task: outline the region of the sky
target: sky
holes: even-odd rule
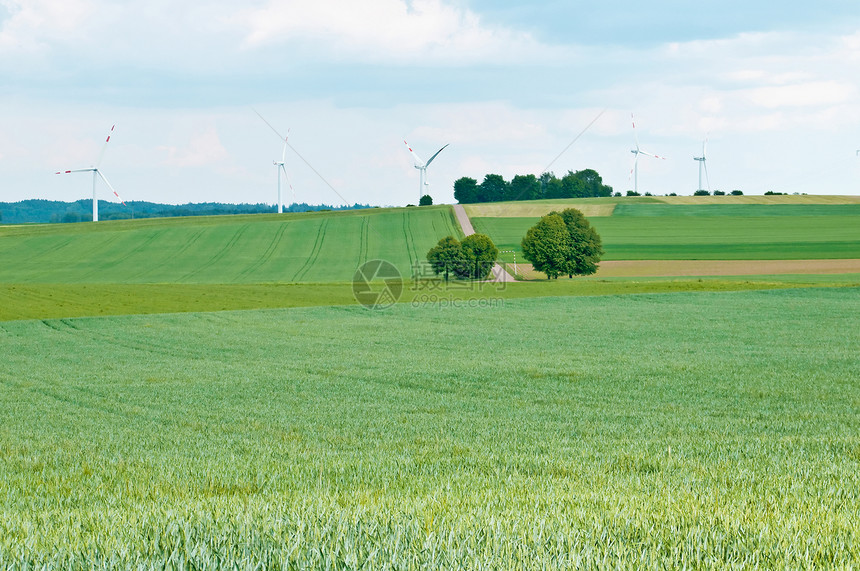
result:
[[[860,4],[855,0],[785,1],[780,3],[728,0],[717,3],[553,0],[526,3],[507,0],[256,0],[246,1],[0,0],[0,202],[36,198],[71,201],[92,196],[91,174],[53,175],[57,171],[94,165],[112,125],[117,125],[99,166],[123,199],[172,203],[203,202],[277,203],[277,169],[284,143],[257,114],[288,138],[284,203],[403,205],[419,200],[419,175],[404,140],[424,159],[449,144],[429,167],[429,192],[436,203],[453,203],[453,181],[464,176],[539,174],[548,168],[559,175],[592,167],[618,192],[634,188],[630,175],[637,137],[642,150],[667,159],[639,158],[639,191],[691,195],[698,186],[698,168],[705,138],[708,175],[702,186],[727,191],[860,195]],[[100,183],[98,197],[110,201],[114,195]]]

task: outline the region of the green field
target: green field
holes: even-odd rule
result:
[[[588,218],[604,240],[605,260],[696,259],[752,260],[759,259],[835,259],[860,258],[860,208],[856,205],[816,205],[804,206],[782,205],[724,205],[702,206],[650,204],[618,204],[612,215]],[[521,261],[520,239],[539,218],[487,217],[471,219],[476,231],[488,234],[502,250],[516,250]]]
[[[376,209],[342,212],[159,219],[76,224],[0,227],[0,283],[179,283],[196,284],[217,283],[232,284],[349,281],[360,264],[370,259],[381,258],[395,264],[405,276],[411,275],[411,267],[442,237],[449,234],[462,235],[449,206],[405,209]]]
[[[826,288],[759,292],[668,294],[510,300],[483,308],[400,305],[382,313],[343,307],[8,322],[0,323],[0,410],[0,566],[76,568],[271,568],[309,566],[339,568],[668,568],[689,567],[800,568],[855,567],[860,561],[860,397],[860,288]]]

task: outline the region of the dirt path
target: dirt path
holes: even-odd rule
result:
[[[454,208],[455,214],[465,236],[468,236],[475,233],[474,229],[462,205],[455,203]],[[487,281],[494,282],[511,282],[515,281],[513,276],[512,276],[500,265],[496,263],[493,268],[492,272],[493,278]]]

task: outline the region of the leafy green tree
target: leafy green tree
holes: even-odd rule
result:
[[[462,274],[459,277],[475,279],[486,279],[491,273],[499,252],[492,240],[487,235],[476,233],[464,238],[461,244],[463,264],[460,266]]]
[[[563,198],[565,191],[561,180],[556,177],[553,173],[546,173],[541,177],[542,191],[542,198]]]
[[[570,246],[570,237],[563,218],[557,213],[551,213],[541,218],[533,227],[528,230],[526,235],[522,240],[521,245],[525,258],[532,263],[533,269],[545,273],[549,279],[557,278],[565,269],[567,256]]]
[[[739,196],[743,195],[743,192],[740,190],[735,189],[737,190],[731,190],[731,195],[735,196]]]
[[[427,259],[433,268],[434,272],[438,275],[444,273],[445,281],[448,282],[450,273],[458,274],[461,273],[460,267],[463,265],[463,250],[460,242],[454,237],[449,235],[438,242],[437,245],[430,249],[427,254]]]
[[[463,204],[478,202],[478,185],[476,179],[468,177],[462,177],[454,182],[454,196],[458,203]]]
[[[585,183],[573,171],[569,171],[561,180],[562,189],[563,190],[561,198],[580,198],[587,197]]]
[[[433,204],[433,202],[432,198],[429,194],[425,194],[420,198],[419,202],[419,206],[428,206]]]
[[[495,174],[487,174],[479,187],[478,196],[478,202],[493,202],[502,201],[509,193],[507,189],[508,183],[501,175]]]
[[[509,200],[533,200],[541,198],[541,183],[535,175],[530,174],[528,175],[518,175],[514,176],[509,185]]]
[[[709,196],[710,192],[707,190],[700,189],[695,191],[693,195],[696,196]]]
[[[568,274],[571,279],[575,275],[590,275],[596,273],[598,264],[603,253],[601,238],[580,210],[569,208],[559,213],[566,227],[570,240],[564,266],[561,271]]]

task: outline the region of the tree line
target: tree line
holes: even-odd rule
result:
[[[613,190],[611,186],[603,184],[602,178],[593,168],[579,171],[570,171],[560,179],[552,172],[543,173],[539,178],[532,174],[514,176],[511,181],[507,181],[499,174],[487,174],[479,185],[476,179],[464,176],[454,182],[454,197],[460,204],[505,201],[570,198],[607,197],[612,196]]]
[[[125,205],[107,201],[99,200],[100,219],[109,220],[166,217],[270,213],[278,212],[276,206],[263,203],[252,204],[204,203],[190,203],[178,205],[165,204],[142,201],[128,201]],[[5,224],[38,223],[68,223],[92,221],[92,199],[83,199],[72,202],[56,201],[40,199],[30,199],[16,202],[0,202],[0,221]],[[350,206],[310,205],[304,203],[294,204],[284,208],[284,212],[299,212],[329,210],[345,210],[371,208],[370,205],[355,204]]]

